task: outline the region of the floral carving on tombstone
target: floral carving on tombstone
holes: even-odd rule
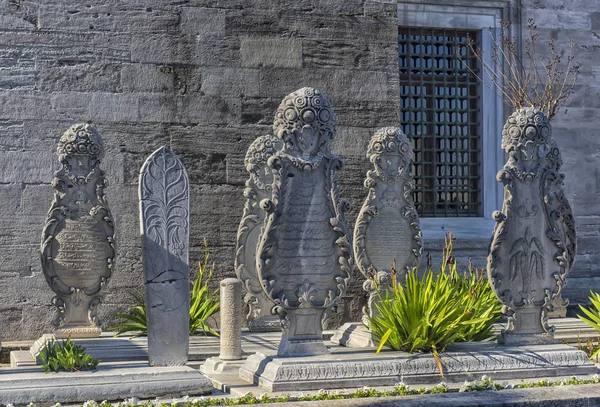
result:
[[[336,118],[331,106],[323,94],[312,88],[303,88],[284,97],[276,113],[273,127],[275,136],[283,142],[282,150],[275,153],[267,162],[273,171],[273,190],[270,198],[262,201],[261,206],[267,213],[257,249],[257,271],[266,294],[275,303],[274,312],[281,318],[283,333],[278,352],[278,356],[295,356],[325,354],[328,350],[323,343],[321,321],[326,310],[334,306],[346,289],[350,278],[353,260],[344,213],[349,207],[348,201],[341,199],[339,189],[339,172],[343,165],[342,160],[330,153],[329,144],[335,134],[337,126]]]
[[[42,234],[41,255],[43,273],[50,287],[57,294],[52,300],[57,309],[57,314],[52,323],[56,328],[55,335],[59,337],[91,337],[101,335],[100,321],[97,315],[97,307],[101,300],[101,293],[108,282],[114,270],[116,256],[113,219],[104,192],[107,182],[99,164],[104,154],[103,142],[97,130],[88,124],[76,124],[66,131],[59,140],[57,151],[60,168],[54,175],[52,182],[54,197],[46,218]]]
[[[380,295],[384,297],[391,294],[390,286],[395,278],[400,283],[409,271],[419,264],[422,252],[422,235],[419,218],[415,208],[412,196],[414,188],[414,181],[411,171],[412,145],[400,128],[388,127],[378,130],[371,139],[367,151],[367,156],[375,168],[368,171],[364,184],[369,191],[358,216],[354,233],[354,252],[356,264],[366,279],[363,287],[369,294],[367,307],[363,311],[365,315],[364,322],[368,322],[367,316],[372,317],[376,312],[376,301]],[[396,276],[392,276],[392,264],[396,265],[395,270]]]
[[[245,157],[246,168],[250,175],[244,191],[245,202],[243,215],[237,232],[235,267],[237,278],[242,280],[247,293],[244,299],[250,309],[247,317],[249,329],[253,331],[272,331],[281,329],[279,317],[271,314],[274,303],[268,298],[264,292],[256,270],[256,251],[258,240],[266,213],[260,209],[260,202],[271,197],[273,177],[271,169],[267,164],[268,159],[281,149],[282,141],[272,135],[265,135],[257,138],[250,146]]]
[[[140,225],[142,239],[148,334],[148,353],[149,363],[154,366],[181,365],[187,363],[189,348],[189,313],[190,305],[189,282],[189,183],[186,171],[179,158],[169,148],[161,147],[148,157],[141,169],[139,185],[140,211]]]
[[[560,173],[561,161],[559,149],[552,139],[550,123],[544,113],[534,108],[521,108],[511,115],[503,128],[501,145],[509,157],[503,169],[498,173],[497,178],[504,186],[504,201],[502,210],[493,214],[496,223],[490,248],[487,271],[491,286],[504,306],[503,311],[508,317],[508,325],[499,339],[503,344],[518,344],[554,342],[554,328],[547,324],[547,314],[552,308],[566,282],[566,276],[572,267],[576,252],[576,237],[574,217],[563,190],[564,175]]]

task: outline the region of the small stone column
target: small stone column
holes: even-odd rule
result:
[[[239,360],[242,356],[241,339],[242,317],[242,282],[234,278],[229,278],[221,281],[220,286],[220,353],[219,358],[223,360]]]
[[[242,281],[234,278],[228,278],[221,281],[220,286],[220,356],[207,359],[204,364],[200,366],[200,372],[207,375],[218,374],[232,374],[237,375],[240,367],[243,363],[242,356],[241,338],[242,320]]]

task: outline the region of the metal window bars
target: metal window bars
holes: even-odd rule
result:
[[[454,29],[440,29],[416,27],[398,27],[398,44],[400,75],[400,89],[401,121],[404,133],[412,140],[414,149],[413,170],[416,186],[414,198],[417,211],[421,217],[458,217],[481,216],[482,204],[481,166],[480,85],[475,76],[465,67],[464,62],[477,73],[479,63],[466,47],[468,35],[475,40],[477,33]],[[463,62],[456,56],[459,48],[462,55]]]

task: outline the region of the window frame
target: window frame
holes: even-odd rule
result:
[[[503,201],[503,192],[502,185],[496,181],[496,175],[504,163],[504,154],[501,148],[501,133],[504,120],[504,108],[502,98],[495,89],[490,77],[482,68],[483,82],[481,86],[481,111],[482,185],[482,217],[426,217],[420,218],[424,239],[442,239],[449,230],[462,239],[483,238],[490,238],[495,223],[492,217],[493,211],[500,209]],[[492,41],[488,28],[497,36],[501,33],[501,21],[506,13],[506,9],[501,2],[474,2],[470,5],[440,5],[405,2],[397,4],[397,16],[398,26],[409,27],[442,28],[462,29],[480,32],[480,42],[485,60],[490,66],[495,66],[491,59]],[[486,3],[483,7],[480,3]]]

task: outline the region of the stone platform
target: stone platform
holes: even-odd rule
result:
[[[65,403],[84,402],[88,400],[120,400],[133,397],[150,398],[161,396],[175,396],[210,394],[213,387],[211,382],[196,370],[187,366],[167,367],[151,367],[144,363],[101,363],[95,371],[46,373],[38,366],[30,368],[0,368],[0,404],[57,403]]]
[[[77,344],[83,346],[90,355],[104,362],[137,361],[148,361],[147,342],[147,336],[133,337],[124,336],[115,338],[113,333],[105,332],[99,338],[74,340]],[[276,350],[281,336],[281,332],[250,333],[246,328],[242,333],[242,346],[245,356],[264,350]],[[189,362],[202,362],[209,358],[218,356],[220,351],[219,346],[219,338],[212,336],[196,335],[190,337]],[[29,350],[11,351],[11,367],[34,366],[35,361]],[[333,335],[333,331],[324,332],[324,339],[328,339]]]
[[[286,358],[276,357],[276,353],[261,352],[249,357],[239,371],[240,378],[250,383],[257,384],[268,391],[296,391],[326,389],[353,388],[364,386],[391,386],[401,381],[410,384],[434,384],[444,380],[448,382],[459,382],[479,378],[485,374],[496,380],[563,376],[568,375],[582,376],[596,373],[597,367],[589,359],[585,353],[567,345],[509,346],[498,346],[494,342],[454,344],[447,352],[440,355],[443,364],[444,378],[442,379],[436,362],[431,354],[412,354],[394,351],[383,351],[377,356],[372,348],[354,348],[332,347],[331,354],[312,357],[294,357]]]
[[[560,343],[584,343],[588,340],[596,342],[600,341],[600,332],[586,324],[577,318],[568,317],[566,318],[553,318],[549,320],[549,324],[555,326],[555,340]],[[374,347],[369,330],[361,323],[354,322],[343,324],[335,333],[330,340],[337,345],[353,348]],[[506,323],[495,323],[493,329],[493,333],[498,334],[505,328]]]

